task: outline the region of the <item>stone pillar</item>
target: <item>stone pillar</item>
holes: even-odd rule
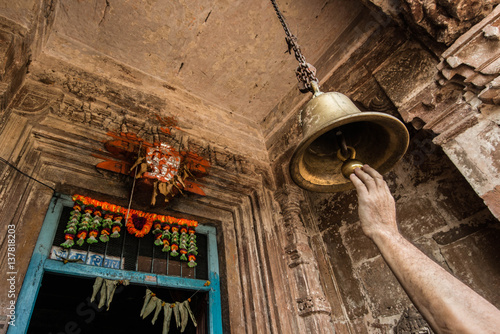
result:
[[[485,18],[459,37],[455,41],[437,60],[427,51],[408,42],[396,52],[373,74],[396,107],[404,120],[417,128],[430,130],[437,135],[433,141],[440,146],[486,204],[493,214],[500,219],[500,39],[500,6],[496,6]]]
[[[458,122],[462,126],[453,131],[444,132],[434,140],[442,146],[446,153],[484,201],[496,218],[500,219],[500,61],[500,5],[486,18],[463,35],[443,54],[443,60],[439,66],[442,76],[440,83],[445,85],[454,81],[459,81],[463,87],[462,100],[467,101],[470,106],[470,110],[464,121]],[[452,114],[450,118],[458,118]],[[450,125],[451,130],[456,129]]]
[[[293,280],[295,283],[295,294],[297,306],[297,312],[303,321],[307,333],[335,333],[334,328],[330,316],[331,312],[331,308],[326,298],[321,284],[318,266],[309,243],[309,237],[302,221],[300,203],[303,199],[301,191],[296,187],[289,185],[284,185],[281,189],[276,192],[276,198],[281,208],[284,221],[284,225],[282,231],[285,242],[284,250],[287,255],[289,269],[293,276]]]
[[[500,219],[500,64],[500,6],[497,6],[486,18],[457,39],[453,45],[442,54],[442,60],[437,66],[438,73],[435,81],[422,91],[415,98],[399,110],[407,121],[418,119],[426,124],[422,128],[431,130],[438,135],[434,140],[444,151],[483,200],[495,217]]]

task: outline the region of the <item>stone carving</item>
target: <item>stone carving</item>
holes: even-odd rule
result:
[[[91,101],[81,98],[79,94],[80,90],[71,91],[75,96],[64,92],[48,83],[41,83],[28,80],[15,97],[10,106],[14,112],[28,117],[33,122],[37,122],[49,114],[66,119],[75,124],[88,126],[106,132],[112,132],[135,133],[147,141],[154,142],[169,141],[182,150],[188,150],[192,143],[190,150],[211,161],[212,164],[230,173],[245,174],[255,174],[253,171],[256,167],[245,157],[235,155],[224,148],[212,147],[205,143],[194,143],[190,137],[184,132],[179,130],[176,123],[171,123],[164,121],[168,118],[160,118],[155,114],[145,117],[138,117],[134,111],[127,110],[115,104],[95,99]],[[259,173],[265,176],[267,171]],[[88,86],[82,85],[78,89],[84,87]]]
[[[500,33],[498,26],[500,25],[500,5],[490,15],[490,16],[465,34],[447,50],[442,54],[443,60],[438,67],[442,76],[439,83],[444,85],[451,81],[461,83],[465,92],[464,97],[466,101],[470,101],[472,105],[478,106],[482,103],[500,105],[500,43],[499,39]]]
[[[316,332],[313,328],[317,326],[324,328],[326,333],[332,327],[330,319],[331,308],[328,301],[325,296],[319,277],[318,265],[311,248],[309,244],[309,238],[301,217],[301,202],[303,198],[302,192],[298,187],[287,184],[275,193],[275,198],[280,206],[284,222],[285,245],[284,249],[289,261],[288,266],[293,272],[296,294],[297,307],[298,313],[301,317],[311,317],[314,321],[307,324],[306,326],[311,326],[311,332]]]
[[[12,109],[18,113],[31,116],[36,115],[44,114],[49,111],[49,108],[60,104],[63,98],[63,94],[57,91],[46,89],[45,86],[36,84],[30,84],[23,86],[14,99],[12,103]]]
[[[418,34],[424,31],[436,41],[450,46],[455,40],[488,15],[493,10],[494,6],[500,3],[499,0],[401,0],[398,1],[388,0],[377,1],[372,0],[362,0],[365,2],[380,9],[391,17],[402,26],[410,26]]]
[[[299,189],[290,185],[285,185],[283,188],[276,192],[276,198],[281,208],[284,221],[284,231],[286,239],[285,252],[289,257],[289,267],[293,268],[301,264],[305,264],[309,263],[312,256],[312,252],[308,244],[308,236],[306,235],[304,226],[300,216],[300,202],[303,198]]]
[[[410,17],[416,25],[422,28],[436,40],[447,45],[451,45],[456,39],[490,13],[494,5],[500,3],[498,0],[481,1],[477,0],[463,0],[459,1],[445,0],[438,1],[436,0],[426,0],[422,1],[410,0],[404,0],[404,6],[406,14]]]
[[[496,39],[496,29],[500,24],[500,6],[497,6],[487,17],[463,35],[448,49],[442,53],[442,59],[433,78],[428,78],[426,85],[423,83],[419,86],[416,94],[398,104],[399,110],[405,121],[412,122],[416,119],[421,123],[425,124],[424,128],[440,135],[433,140],[437,145],[443,145],[476,123],[481,112],[493,108],[497,108],[500,103],[500,40]],[[387,95],[391,96],[390,90]]]
[[[310,315],[314,313],[323,313],[330,314],[331,310],[328,302],[324,296],[320,295],[311,295],[303,298],[297,299],[299,315],[304,317]]]
[[[225,168],[231,167],[235,169],[234,162],[234,155],[230,154],[226,152],[218,151],[214,151],[214,161],[215,165]]]
[[[418,43],[410,41],[405,43],[386,60],[383,65],[376,69],[373,74],[375,78],[390,99],[396,107],[400,108],[404,106],[415,96],[415,92],[417,92],[428,86],[430,82],[434,82],[437,73],[436,66],[438,62],[433,56]]]
[[[415,308],[412,306],[405,309],[394,330],[394,334],[432,334],[434,333],[431,328],[425,320]]]
[[[393,106],[391,102],[386,98],[380,94],[374,96],[370,101],[368,109],[372,111],[381,112],[387,112],[387,110],[389,110],[393,109]]]
[[[284,219],[284,231],[286,239],[286,243],[284,249],[289,259],[289,267],[292,268],[296,267],[302,264],[310,264],[313,259],[312,251],[309,246],[309,241],[300,214],[300,202],[303,198],[300,190],[293,186],[286,185],[276,193],[276,197],[280,205]]]
[[[284,219],[284,225],[287,230],[300,231],[304,231],[304,226],[300,216],[301,209],[300,208],[300,202],[304,199],[300,189],[294,186],[286,184],[280,189],[276,193],[276,199],[280,205]]]

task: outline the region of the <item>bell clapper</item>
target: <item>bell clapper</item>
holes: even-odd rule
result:
[[[347,179],[349,179],[350,174],[354,173],[354,169],[359,167],[360,169],[363,165],[363,163],[355,159],[356,155],[356,152],[354,148],[350,146],[347,146],[345,138],[342,131],[338,130],[336,134],[337,143],[340,148],[337,152],[337,156],[343,163],[341,167],[341,171],[343,176]]]
[[[345,156],[341,153],[342,149],[337,150],[337,156],[343,163],[341,167],[341,172],[343,176],[347,179],[349,179],[349,176],[353,173],[355,168],[362,168],[364,164],[360,161],[355,159],[356,155],[356,152],[354,148],[350,146],[346,146],[347,150],[350,151],[350,155]]]

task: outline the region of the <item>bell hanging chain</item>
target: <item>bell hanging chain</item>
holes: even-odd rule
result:
[[[295,57],[299,64],[295,72],[297,78],[299,82],[299,90],[303,93],[311,92],[315,93],[319,91],[318,84],[318,80],[315,75],[316,75],[316,70],[314,66],[306,62],[305,58],[301,52],[300,47],[297,42],[297,38],[291,32],[286,23],[283,15],[279,9],[277,5],[275,0],[270,0],[275,10],[279,20],[285,32],[286,36],[286,40],[288,47],[288,53],[292,54],[290,53],[293,49]]]

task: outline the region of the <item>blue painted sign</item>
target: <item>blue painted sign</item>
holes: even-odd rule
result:
[[[53,246],[49,258],[52,259],[61,261],[68,260],[81,260],[81,262],[86,264],[95,266],[111,268],[116,269],[124,269],[124,262],[120,264],[120,257],[106,256],[106,257],[102,254],[80,250],[61,248],[63,247]]]

